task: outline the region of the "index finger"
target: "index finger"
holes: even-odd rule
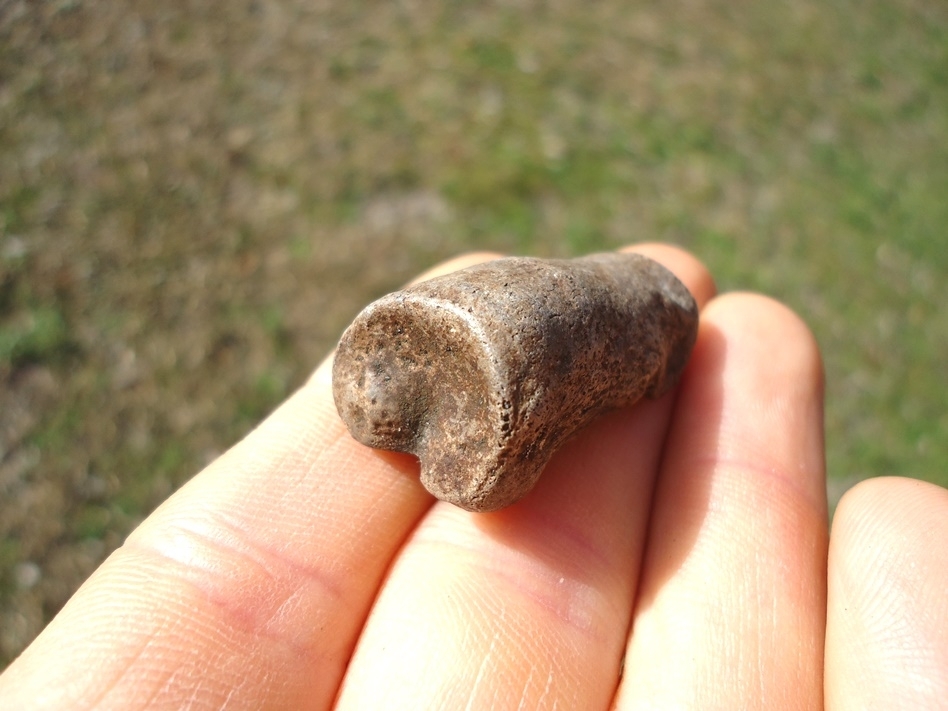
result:
[[[0,707],[15,708],[115,707],[220,708],[226,704],[254,708],[325,708],[331,702],[383,572],[405,535],[433,501],[418,483],[415,463],[410,457],[377,452],[354,442],[337,416],[330,389],[331,360],[327,358],[307,384],[242,441],[200,473],[151,515],[81,588],[48,627],[0,679]],[[495,255],[480,253],[463,256],[423,275],[427,278],[489,259]]]

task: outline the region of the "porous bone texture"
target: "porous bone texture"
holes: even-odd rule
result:
[[[657,397],[676,384],[696,338],[698,313],[693,297],[677,278],[661,265],[640,255],[611,253],[566,260],[507,258],[481,264],[389,294],[365,308],[341,337],[333,368],[333,390],[337,409],[354,438],[369,446],[415,454],[420,459],[422,484],[436,497],[472,511],[492,511],[513,503],[532,489],[549,458],[567,439],[603,411],[633,403],[643,396]],[[595,485],[585,480],[576,486]]]

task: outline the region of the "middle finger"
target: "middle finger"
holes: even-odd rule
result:
[[[339,698],[339,708],[493,708],[522,707],[604,708],[610,701],[618,679],[645,532],[652,487],[673,397],[667,397],[605,415],[572,440],[553,458],[537,488],[516,505],[492,514],[472,514],[442,503],[434,507],[409,540],[384,585],[355,652]],[[680,275],[701,303],[713,289],[708,275],[693,258],[671,248],[652,248],[647,252]]]

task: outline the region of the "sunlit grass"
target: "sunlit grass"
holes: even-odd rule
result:
[[[722,290],[754,288],[796,308],[818,336],[826,360],[828,473],[842,486],[875,474],[907,474],[948,485],[948,311],[948,12],[939,3],[901,2],[449,3],[219,3],[207,1],[182,6],[109,3],[9,3],[0,10],[0,369],[9,413],[28,413],[2,431],[3,498],[11,515],[0,509],[0,627],[22,631],[0,639],[0,660],[20,649],[95,564],[161,499],[258,421],[305,378],[361,306],[442,258],[470,248],[547,255],[577,254],[644,240],[667,240],[690,248],[711,267]],[[34,588],[18,589],[12,570],[22,562],[36,562],[44,574]]]

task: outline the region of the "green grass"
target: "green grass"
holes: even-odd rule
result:
[[[948,418],[945,359],[948,334],[948,12],[939,3],[834,0],[758,3],[331,3],[323,6],[292,0],[277,7],[197,0],[185,9],[143,3],[28,3],[0,11],[0,347],[0,388],[30,416],[1,431],[5,487],[0,498],[0,614],[33,620],[30,633],[0,649],[0,661],[15,653],[62,602],[61,584],[17,590],[10,570],[22,560],[40,563],[44,576],[74,586],[161,499],[256,423],[306,377],[361,306],[443,258],[471,248],[548,255],[579,254],[643,240],[673,241],[692,250],[710,266],[722,290],[755,289],[786,302],[806,319],[822,345],[827,371],[827,454],[830,477],[839,482],[901,473],[948,485]]]
[[[428,168],[429,178],[455,208],[460,243],[539,253],[580,253],[638,239],[668,239],[688,246],[708,262],[724,289],[754,288],[786,301],[805,317],[822,342],[828,369],[829,471],[835,477],[904,473],[948,485],[948,433],[946,429],[944,349],[948,335],[944,278],[948,273],[948,81],[948,35],[944,19],[878,2],[867,9],[839,2],[820,9],[777,3],[738,19],[726,8],[704,7],[673,21],[661,9],[609,8],[608,25],[566,11],[561,21],[574,31],[551,34],[528,14],[507,13],[488,39],[456,40],[451,47],[455,85],[467,88],[433,115],[404,96],[390,123],[352,123],[367,135],[397,133],[407,121],[421,134],[444,134],[437,122],[454,119],[467,130],[450,159]],[[637,35],[638,19],[652,14],[659,28],[650,48]],[[615,66],[605,63],[604,45],[626,61]],[[534,57],[526,72],[518,66],[517,54]]]
[[[21,318],[0,326],[0,362],[16,365],[26,362],[41,362],[55,359],[60,352],[67,349],[68,343],[66,326],[62,314],[57,308],[46,305],[40,305],[26,311]]]

